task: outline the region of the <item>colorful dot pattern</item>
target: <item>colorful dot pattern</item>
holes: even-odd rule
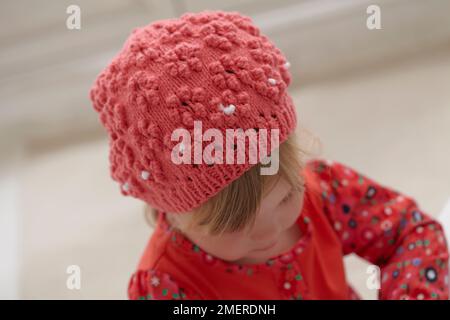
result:
[[[448,299],[449,282],[448,271],[448,249],[441,225],[421,210],[413,199],[394,190],[384,186],[340,163],[327,160],[318,159],[307,162],[320,187],[322,209],[340,240],[344,255],[354,253],[381,268],[379,299],[423,300],[434,299]],[[176,245],[198,257],[204,263],[209,265],[211,272],[233,274],[250,283],[255,272],[272,272],[279,285],[279,290],[286,299],[307,299],[312,296],[297,259],[311,240],[310,218],[305,215],[301,221],[306,234],[288,253],[269,259],[264,263],[250,266],[233,264],[211,256],[168,225],[162,220],[166,232],[171,232],[171,245]],[[130,282],[129,293],[131,299],[200,299],[200,292],[189,292],[189,288],[180,287],[172,277],[159,270],[136,271]],[[359,299],[359,295],[348,285],[348,299]]]

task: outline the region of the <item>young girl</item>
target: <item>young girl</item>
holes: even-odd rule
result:
[[[282,53],[253,24],[250,18],[234,13],[205,11],[197,14],[188,13],[179,18],[160,21],[134,30],[120,52],[98,77],[91,91],[91,100],[109,134],[111,171],[113,179],[120,183],[122,193],[141,199],[153,208],[156,226],[137,268],[130,281],[128,294],[131,299],[354,299],[359,297],[347,284],[342,257],[353,252],[380,268],[379,297],[383,299],[448,299],[448,251],[441,226],[421,210],[413,199],[381,184],[340,163],[322,159],[307,159],[305,148],[297,142],[294,132],[297,122],[295,109],[286,89],[290,82],[289,65]],[[230,129],[277,132],[280,144],[269,142],[270,161],[279,155],[279,166],[275,175],[262,175],[262,156],[256,164],[249,161],[249,144],[239,145],[232,142],[233,152],[245,151],[245,162],[196,161],[178,164],[173,161],[173,154],[191,157],[191,146],[173,139],[174,129],[185,128],[194,136],[194,145],[216,157],[223,149],[221,143],[195,139],[194,121],[201,121],[203,129],[215,129],[224,135]]]

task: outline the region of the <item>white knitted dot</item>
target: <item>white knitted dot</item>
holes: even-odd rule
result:
[[[289,290],[291,288],[291,284],[289,282],[285,282],[284,284],[284,288],[287,290]]]
[[[230,115],[234,113],[236,108],[235,105],[231,104],[230,104],[226,107],[224,107],[221,103],[219,106],[221,110],[222,110],[224,114],[229,115]]]
[[[124,183],[122,186],[122,190],[125,190],[123,191],[128,192],[130,188],[129,184],[128,183],[128,182]]]
[[[291,65],[290,62],[285,62],[287,63],[283,63],[285,64],[283,65],[285,69],[289,69]]]
[[[276,79],[270,78],[268,78],[268,80],[269,84],[274,85],[278,84],[277,83]]]
[[[149,172],[144,170],[144,171],[141,172],[141,178],[144,180],[148,180],[148,179],[150,175],[150,174]]]

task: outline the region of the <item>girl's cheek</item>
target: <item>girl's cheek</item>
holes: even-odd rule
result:
[[[303,206],[304,198],[304,193],[302,192],[303,193],[299,193],[297,197],[295,203],[294,201],[295,208],[298,210],[296,211],[301,211]]]
[[[290,214],[286,215],[289,217],[289,225],[292,225],[298,218],[301,213],[303,206],[303,194],[299,194],[301,195],[297,195],[291,205],[288,209]]]

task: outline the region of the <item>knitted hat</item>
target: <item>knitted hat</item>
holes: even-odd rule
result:
[[[235,164],[175,164],[171,159],[172,148],[179,143],[171,140],[171,133],[178,128],[192,129],[195,121],[202,121],[202,129],[216,128],[225,133],[225,129],[232,128],[279,129],[279,143],[284,142],[296,126],[296,115],[292,100],[286,90],[290,82],[289,65],[282,53],[253,24],[251,19],[236,12],[206,11],[199,13],[186,13],[178,19],[161,20],[134,30],[119,53],[99,75],[90,92],[92,102],[109,134],[111,177],[120,184],[122,193],[141,199],[156,209],[173,212],[187,212],[199,206],[250,169],[255,163]]]

